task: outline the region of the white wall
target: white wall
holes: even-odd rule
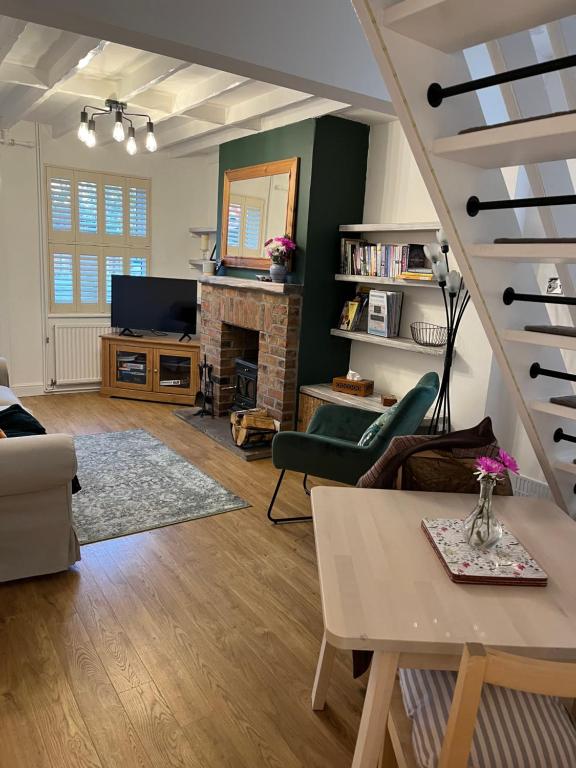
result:
[[[0,226],[2,234],[0,245],[0,354],[9,358],[12,380],[21,393],[41,391],[44,382],[43,365],[42,253],[44,240],[39,213],[44,219],[44,199],[39,207],[38,178],[46,164],[131,174],[152,178],[152,206],[151,210],[152,244],[151,273],[158,276],[191,278],[195,275],[188,266],[188,258],[200,258],[200,241],[188,233],[188,227],[215,225],[216,219],[218,162],[216,154],[173,160],[161,154],[139,154],[131,158],[121,146],[114,144],[88,149],[72,134],[54,141],[46,129],[40,128],[37,136],[33,123],[21,123],[10,132],[10,138],[40,144],[35,148],[0,146]]]
[[[399,122],[394,121],[371,127],[364,215],[364,223],[401,223],[437,221],[437,216]],[[469,305],[459,333],[451,387],[453,428],[463,428],[476,424],[485,414],[488,385],[491,370],[492,352],[474,308]],[[376,390],[401,396],[428,370],[442,371],[442,359],[368,344],[353,342],[350,363],[351,368],[375,380]],[[410,323],[419,319],[445,325],[444,311],[439,288],[405,288],[401,335],[410,338]]]

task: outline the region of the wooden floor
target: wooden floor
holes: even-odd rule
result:
[[[0,585],[0,768],[65,768],[77,766],[116,768],[185,766],[189,768],[338,768],[350,765],[364,692],[362,684],[352,681],[347,654],[338,658],[325,712],[311,712],[310,695],[322,628],[312,527],[309,523],[274,528],[266,521],[265,510],[278,475],[269,460],[246,463],[172,415],[174,406],[100,398],[95,393],[26,398],[26,404],[49,430],[78,434],[144,428],[252,504],[250,508],[82,547],[82,561],[67,573]],[[307,513],[310,505],[297,476],[287,478],[277,509],[286,514]]]

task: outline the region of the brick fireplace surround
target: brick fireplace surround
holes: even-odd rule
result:
[[[298,350],[299,341],[302,285],[282,284],[228,277],[204,276],[199,279],[202,284],[201,307],[201,329],[200,336],[202,360],[205,353],[208,363],[213,365],[215,412],[218,416],[226,415],[233,401],[234,389],[234,360],[246,352],[246,330],[257,331],[259,335],[257,405],[266,408],[271,416],[280,421],[282,429],[292,429],[295,423]]]

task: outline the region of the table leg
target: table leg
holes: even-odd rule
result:
[[[376,768],[382,754],[385,738],[388,716],[399,659],[399,655],[395,653],[387,653],[378,651],[374,653],[355,750],[352,768]]]
[[[312,710],[323,710],[325,706],[326,696],[331,674],[336,651],[334,647],[330,645],[324,632],[312,693]]]

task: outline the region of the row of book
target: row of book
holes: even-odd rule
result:
[[[360,290],[353,299],[345,302],[339,322],[339,329],[349,331],[362,331],[385,337],[395,337],[399,336],[403,297],[403,293],[399,291]]]
[[[342,238],[341,242],[340,265],[340,273],[348,275],[429,280],[433,279],[432,266],[425,254],[423,245],[417,244],[394,244],[372,243],[359,239]]]

